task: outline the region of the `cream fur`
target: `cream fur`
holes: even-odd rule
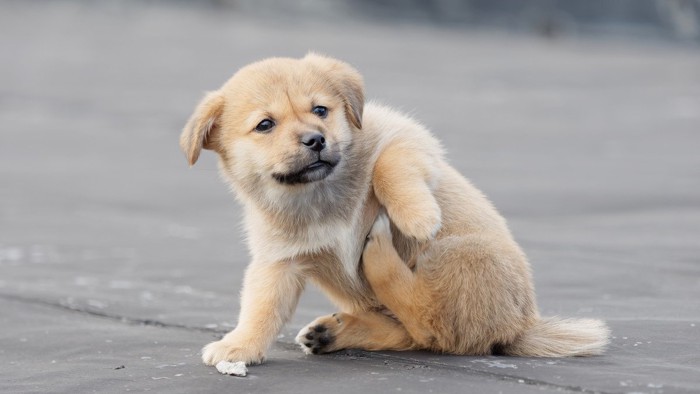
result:
[[[302,59],[273,58],[244,67],[220,89],[204,97],[182,133],[181,145],[192,166],[203,147],[219,154],[220,170],[245,208],[245,221],[251,258],[244,280],[238,326],[222,339],[203,348],[203,361],[211,366],[223,361],[262,362],[271,343],[293,312],[307,279],[316,283],[343,312],[318,318],[300,332],[296,339],[307,353],[324,353],[344,348],[383,349],[425,349],[447,353],[480,355],[498,353],[525,356],[599,355],[607,344],[608,330],[600,320],[540,319],[535,303],[529,264],[510,233],[504,220],[482,194],[444,161],[442,147],[426,128],[408,117],[380,104],[364,102],[362,78],[351,66],[333,59],[311,54]],[[318,159],[338,164],[321,179],[293,184],[281,182]],[[301,137],[311,131],[324,135],[326,147],[317,154],[299,142]],[[276,122],[272,132],[257,132],[254,127],[265,117]],[[318,118],[310,110],[318,104],[329,108],[328,117]]]

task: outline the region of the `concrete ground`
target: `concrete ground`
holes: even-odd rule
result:
[[[573,38],[550,41],[501,33],[319,18],[298,20],[277,15],[251,17],[212,7],[139,5],[135,3],[5,2],[0,7],[0,214],[0,392],[256,392],[352,393],[356,392],[477,393],[584,392],[700,393],[700,54],[698,48],[668,44]],[[368,96],[407,110],[428,125],[446,145],[451,163],[481,188],[499,207],[532,262],[542,315],[605,318],[613,330],[612,344],[604,357],[551,359],[445,356],[420,352],[404,353],[347,351],[325,356],[305,356],[292,344],[295,332],[314,317],[335,310],[318,290],[310,288],[262,367],[252,367],[247,378],[226,377],[199,363],[199,348],[235,325],[240,284],[247,257],[240,229],[240,209],[218,177],[214,157],[209,152],[190,170],[176,144],[180,130],[203,91],[216,88],[239,67],[266,56],[301,56],[311,49],[350,61],[365,75]]]

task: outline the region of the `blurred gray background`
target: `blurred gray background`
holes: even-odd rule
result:
[[[169,391],[186,393],[207,391],[262,392],[598,392],[691,393],[700,391],[700,344],[700,63],[697,1],[505,1],[281,1],[5,1],[0,3],[0,274],[0,382],[1,392]],[[283,330],[265,365],[253,368],[245,380],[223,376],[198,362],[200,347],[235,326],[240,283],[247,261],[238,205],[217,174],[215,157],[209,151],[189,170],[177,144],[180,129],[204,91],[215,89],[243,65],[268,56],[302,56],[311,49],[351,62],[365,77],[368,97],[403,109],[427,125],[445,144],[450,162],[495,201],[532,262],[542,315],[605,318],[614,331],[608,354],[593,358],[552,360],[493,357],[457,357],[417,352],[402,353],[346,351],[326,356],[306,357],[291,342],[296,331],[313,318],[335,310],[318,290],[309,286],[291,323]]]
[[[548,37],[580,35],[617,36],[644,38],[660,38],[693,42],[700,40],[700,2],[696,0],[553,0],[377,0],[307,0],[296,2],[284,2],[272,0],[210,0],[211,4],[257,15],[281,15],[296,18],[310,15],[327,17],[360,18],[379,23],[418,23],[454,27],[489,28],[542,35]]]

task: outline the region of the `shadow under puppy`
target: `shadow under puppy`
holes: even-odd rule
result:
[[[245,208],[245,223],[252,260],[245,273],[238,326],[220,340],[207,345],[202,352],[203,361],[211,366],[223,361],[262,362],[271,343],[292,314],[307,280],[315,282],[342,312],[318,318],[301,331],[296,340],[307,353],[325,353],[345,348],[401,350],[420,349],[462,355],[577,356],[601,354],[608,341],[609,331],[599,320],[540,318],[536,307],[529,264],[508,230],[506,223],[484,195],[444,161],[441,146],[426,128],[394,110],[364,100],[362,77],[350,65],[312,53],[301,59],[271,58],[244,67],[218,90],[205,95],[182,132],[180,144],[192,166],[203,148],[218,153],[220,170]]]

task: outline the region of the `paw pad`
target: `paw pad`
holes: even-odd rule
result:
[[[305,350],[314,354],[318,354],[328,352],[328,347],[334,341],[334,337],[330,333],[326,326],[319,324],[308,327],[308,331],[300,342],[304,346],[309,349]]]

